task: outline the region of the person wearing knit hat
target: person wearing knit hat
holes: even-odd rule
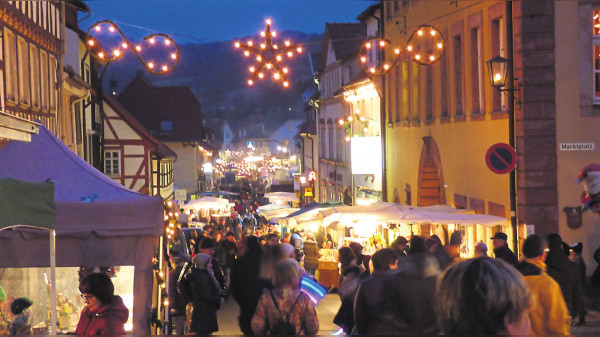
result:
[[[216,279],[212,271],[212,263],[211,256],[207,254],[199,253],[192,258],[193,267],[186,272],[178,281],[178,289],[180,293],[187,302],[191,302],[192,308],[189,329],[189,333],[196,334],[210,334],[219,330],[217,318],[217,312],[221,303],[222,289]]]
[[[29,323],[30,311],[26,310],[33,304],[32,300],[26,297],[21,297],[13,300],[11,304],[11,311],[15,316],[12,320],[9,329],[11,335],[31,335],[31,324]]]

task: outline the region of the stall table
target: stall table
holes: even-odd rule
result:
[[[317,271],[318,275],[317,279],[320,284],[328,288],[335,287],[337,288],[339,285],[340,275],[338,269],[338,261],[331,261],[319,260],[319,266]]]

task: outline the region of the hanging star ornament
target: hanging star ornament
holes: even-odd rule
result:
[[[301,53],[303,48],[299,45],[295,45],[286,40],[283,46],[279,46],[273,42],[273,38],[276,37],[276,32],[270,30],[271,20],[267,18],[266,23],[266,30],[260,34],[265,38],[264,42],[257,46],[250,40],[245,43],[235,42],[235,47],[244,50],[244,55],[249,58],[253,53],[256,57],[257,65],[249,67],[249,71],[252,75],[248,81],[248,85],[253,85],[257,78],[262,80],[265,76],[265,69],[271,72],[274,81],[279,82],[285,87],[289,87],[289,82],[286,76],[290,70],[281,63],[285,57],[290,58],[294,56],[294,52]]]

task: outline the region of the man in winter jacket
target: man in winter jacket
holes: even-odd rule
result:
[[[582,284],[580,278],[580,272],[577,266],[567,256],[562,248],[562,238],[557,234],[549,234],[548,239],[549,250],[546,257],[547,273],[559,284],[568,309],[572,317],[577,317],[584,308]]]
[[[218,242],[215,248],[215,254],[216,258],[221,264],[222,269],[224,274],[225,282],[225,289],[224,293],[227,299],[229,297],[231,276],[231,271],[236,257],[237,245],[234,233],[231,231],[226,233],[226,238]]]
[[[385,291],[383,285],[391,271],[398,267],[398,252],[393,248],[384,248],[374,253],[372,260],[374,270],[371,276],[361,281],[356,296],[353,309],[354,315],[354,321],[357,332],[361,335],[373,335],[394,334],[394,331],[390,329],[392,327],[381,319],[385,318],[381,314],[383,298]]]
[[[528,312],[531,326],[531,332],[536,335],[565,335],[569,334],[570,318],[568,310],[558,283],[545,272],[547,266],[542,262],[545,248],[542,238],[537,235],[533,234],[526,239],[523,245],[523,253],[526,258],[515,267],[522,273],[531,295],[532,305]]]
[[[517,260],[512,250],[508,247],[507,240],[507,234],[500,232],[498,232],[491,238],[493,241],[494,252],[495,258],[500,259],[508,263],[513,266],[517,264]]]

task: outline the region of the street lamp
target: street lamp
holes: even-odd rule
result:
[[[497,89],[501,92],[509,92],[510,98],[516,101],[519,106],[521,103],[520,99],[513,94],[518,91],[520,92],[520,86],[517,88],[510,88],[502,89],[505,87],[508,75],[509,66],[512,66],[509,60],[501,56],[497,56],[486,62],[488,67],[489,76],[491,85]]]

